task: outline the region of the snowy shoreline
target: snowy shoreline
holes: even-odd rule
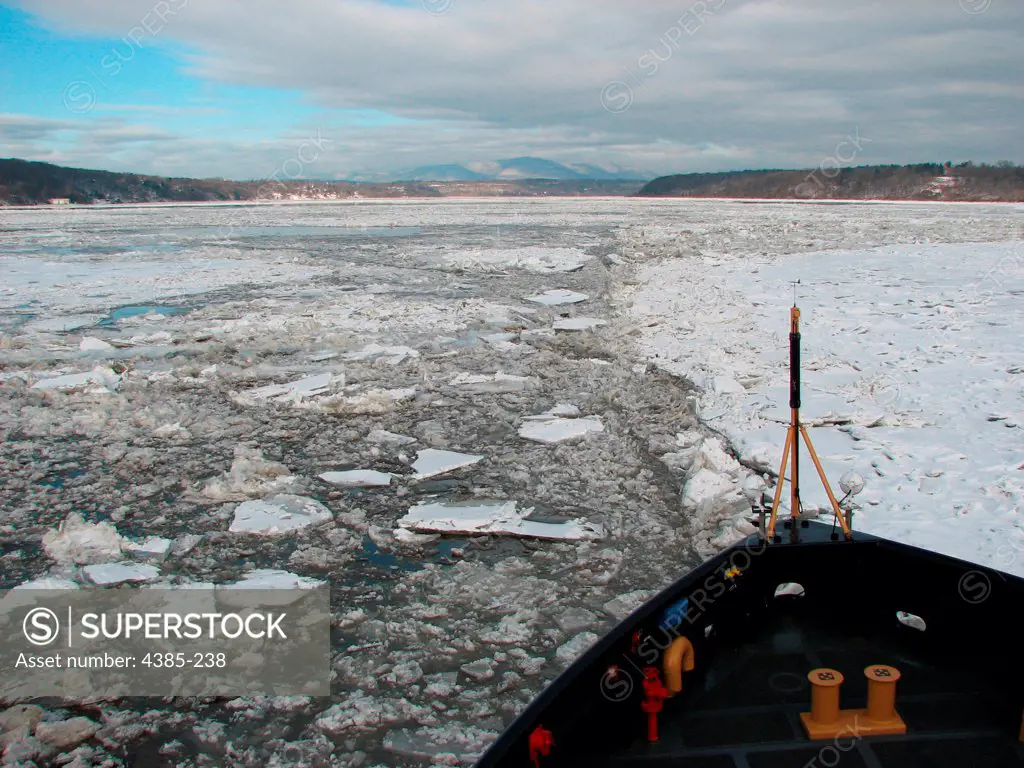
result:
[[[710,266],[669,260],[640,268],[630,314],[644,331],[640,346],[663,370],[692,379],[701,391],[698,404],[701,421],[727,437],[741,459],[777,473],[788,416],[788,310],[797,278],[801,311],[804,393],[802,415],[834,489],[841,473],[855,469],[868,480],[854,528],[1024,576],[1024,417],[1024,343],[1019,335],[1005,330],[1024,326],[1024,240],[1001,243],[907,246],[780,256],[752,266],[726,257]],[[801,468],[803,496],[810,506],[827,507],[827,498],[811,464]]]

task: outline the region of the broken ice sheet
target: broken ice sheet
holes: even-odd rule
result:
[[[435,449],[425,449],[417,453],[417,458],[412,467],[416,474],[416,479],[423,479],[431,477],[471,465],[483,459],[484,455],[474,455]]]
[[[573,318],[561,319],[555,322],[552,327],[556,330],[571,331],[583,331],[592,330],[599,326],[607,325],[606,321],[598,318],[586,317],[575,317]]]
[[[373,388],[362,393],[348,396],[344,395],[337,395],[321,399],[320,404],[322,410],[333,413],[345,413],[355,415],[377,415],[387,413],[396,409],[401,403],[415,398],[418,390],[414,387],[387,389]]]
[[[458,760],[460,765],[470,765],[475,763],[498,734],[494,731],[489,731],[474,725],[462,725],[454,730],[451,726],[389,729],[383,741],[384,747],[399,756],[419,760],[431,760],[430,765],[449,765],[452,758]]]
[[[572,540],[595,539],[604,535],[600,526],[578,520],[571,520],[561,523],[540,522],[524,519],[533,511],[533,507],[519,510],[515,501],[501,500],[484,500],[463,502],[424,502],[413,506],[405,516],[398,521],[399,526],[419,531],[472,534],[502,534],[534,538]]]
[[[543,292],[537,295],[526,297],[526,300],[548,306],[554,306],[578,303],[586,300],[590,297],[585,294],[576,292],[566,289],[551,289]]]
[[[143,559],[161,560],[166,557],[171,548],[172,542],[170,539],[159,537],[149,537],[140,541],[128,540],[123,540],[122,547],[122,551],[133,556]]]
[[[94,385],[100,391],[109,391],[116,390],[120,384],[121,378],[110,369],[102,366],[97,366],[90,371],[63,375],[39,381],[33,385],[32,389],[56,389],[63,390],[78,389]]]
[[[298,601],[304,596],[297,591],[302,590],[316,589],[323,586],[325,582],[278,569],[257,569],[247,573],[238,581],[215,586],[218,601],[228,606],[250,607],[253,598],[247,592],[253,590],[281,590],[279,599],[276,595],[272,598],[264,593],[259,597],[263,605],[287,605]],[[237,599],[233,599],[233,591],[238,595]]]
[[[239,445],[235,449],[233,461],[229,471],[206,481],[202,488],[202,495],[207,498],[218,500],[242,500],[251,496],[263,496],[273,491],[280,491],[283,487],[291,484],[296,480],[284,464],[264,458],[260,449]]]
[[[582,437],[591,432],[604,432],[604,427],[599,417],[577,418],[579,411],[578,407],[568,404],[559,404],[543,414],[524,417],[525,423],[519,428],[519,436],[542,443],[555,443]]]
[[[81,341],[78,348],[82,351],[105,351],[113,349],[112,345],[106,341],[95,337],[86,336]]]
[[[541,414],[523,417],[527,420],[543,421],[558,418],[566,417],[571,418],[578,417],[580,414],[579,408],[571,404],[558,404],[547,411]]]
[[[458,250],[446,254],[444,261],[445,265],[488,272],[502,271],[509,268],[515,268],[537,273],[547,273],[572,272],[580,269],[594,257],[574,248],[556,248],[537,246],[529,246],[512,249]]]
[[[327,372],[305,377],[291,382],[264,386],[238,393],[238,400],[253,402],[263,400],[279,401],[296,400],[321,394],[329,391],[335,386],[344,386],[344,376]]]
[[[380,444],[391,445],[406,445],[416,442],[416,438],[411,437],[379,429],[374,429],[369,432],[367,436],[368,441]]]
[[[333,514],[315,499],[287,494],[279,494],[262,500],[249,500],[238,505],[234,512],[234,518],[228,531],[238,533],[253,533],[267,535],[283,534],[298,529],[332,520]]]
[[[506,374],[499,372],[492,375],[480,374],[459,373],[449,381],[450,385],[459,387],[463,390],[482,393],[511,393],[527,389],[537,382],[536,378]]]
[[[419,352],[407,346],[384,346],[377,344],[369,344],[361,349],[345,353],[344,358],[348,360],[358,361],[367,360],[380,360],[391,365],[396,365],[409,358],[419,358]]]
[[[79,315],[69,315],[29,321],[22,326],[20,330],[24,333],[43,333],[72,331],[77,329],[94,325],[103,319],[106,315],[94,314],[81,314]]]
[[[43,549],[48,556],[62,564],[74,564],[83,565],[108,562],[120,559],[122,555],[123,540],[114,525],[106,521],[95,523],[86,522],[79,513],[72,513],[54,530],[47,531],[42,538]]]
[[[108,586],[128,582],[148,582],[157,580],[160,576],[159,570],[155,566],[136,563],[109,563],[84,566],[83,572],[87,580],[91,583],[98,586]]]
[[[374,470],[346,470],[342,471],[326,472],[319,475],[321,479],[331,484],[348,487],[382,487],[391,485],[393,474]]]
[[[569,419],[557,418],[541,421],[531,421],[522,425],[519,430],[519,435],[526,439],[549,444],[582,437],[591,432],[603,432],[604,428],[598,416],[589,418]]]

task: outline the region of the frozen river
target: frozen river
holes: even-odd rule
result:
[[[855,526],[1024,574],[1024,423],[1024,352],[1020,335],[1024,274],[1022,205],[812,204],[614,199],[526,199],[0,210],[0,416],[3,513],[0,519],[0,588],[37,580],[94,588],[83,566],[123,561],[145,581],[169,586],[233,582],[256,572],[285,584],[299,576],[331,583],[334,632],[332,697],[162,701],[47,702],[47,707],[90,718],[101,730],[77,747],[85,764],[377,766],[468,763],[571,660],[654,590],[750,529],[739,487],[747,473],[725,443],[749,466],[774,467],[781,452],[790,281],[800,277],[805,336],[805,413],[831,476],[855,468],[869,480]],[[295,525],[295,496],[322,504],[326,517]],[[243,505],[259,498],[288,523],[273,530]],[[99,542],[87,552],[66,545],[70,533]],[[150,539],[143,570],[136,542]]]

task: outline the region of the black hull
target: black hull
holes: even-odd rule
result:
[[[684,576],[628,617],[550,684],[479,760],[481,768],[531,766],[530,735],[540,726],[552,733],[554,745],[547,756],[539,755],[539,766],[687,766],[691,768],[774,768],[816,765],[879,768],[894,766],[1024,766],[1024,744],[1020,743],[1024,702],[1024,641],[1015,626],[1024,604],[1024,579],[858,532],[852,541],[834,540],[831,527],[812,522],[800,530],[801,543],[789,544],[789,531],[781,531],[782,542],[766,546],[757,535],[733,547]],[[845,738],[813,741],[802,731],[799,714],[810,710],[809,671],[823,666],[839,670],[846,677],[841,689],[842,709],[864,708],[867,694],[864,667],[882,663],[899,669],[895,708],[907,725],[905,735],[847,734]],[[657,741],[648,741],[642,670],[662,665],[662,652],[679,635],[693,642],[695,669],[683,674],[683,692],[663,702]],[[777,586],[795,582],[805,588],[804,596],[775,596]],[[897,612],[913,614],[927,623],[924,632],[898,621]],[[683,614],[678,607],[683,598],[689,599]]]

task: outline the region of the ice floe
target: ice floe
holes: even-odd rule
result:
[[[512,375],[499,372],[492,375],[484,374],[459,373],[448,382],[452,386],[456,386],[465,391],[484,393],[508,393],[522,391],[537,384],[536,378],[532,377]]]
[[[31,320],[22,325],[20,330],[25,333],[48,333],[67,332],[94,325],[105,317],[101,314],[78,314]]]
[[[236,398],[242,402],[256,402],[264,400],[273,401],[289,401],[298,402],[304,399],[329,392],[333,389],[344,385],[344,376],[325,372],[282,384],[269,385],[237,393]]]
[[[182,426],[180,422],[164,424],[153,430],[153,435],[156,437],[186,439],[191,437],[189,430]]]
[[[101,339],[87,336],[82,339],[79,345],[79,349],[83,351],[108,351],[114,348],[110,343]]]
[[[334,519],[332,513],[315,499],[288,494],[279,494],[265,499],[245,501],[236,507],[229,531],[236,533],[253,533],[267,535],[285,534],[308,526],[320,524]]]
[[[156,560],[162,560],[167,556],[173,543],[170,539],[154,536],[138,541],[127,539],[123,541],[122,549],[124,553],[141,559]]]
[[[585,317],[574,317],[570,318],[560,319],[554,322],[552,326],[554,330],[573,331],[583,331],[592,330],[600,326],[608,325],[606,321],[599,318]]]
[[[374,470],[346,470],[321,473],[319,477],[323,480],[334,485],[356,487],[382,487],[391,485],[393,474]]]
[[[472,534],[501,534],[524,537],[547,539],[580,540],[600,538],[605,534],[601,526],[578,520],[569,520],[558,523],[541,522],[525,519],[534,511],[532,507],[520,510],[515,501],[499,500],[481,500],[462,502],[423,502],[412,507],[398,522],[399,526],[419,531]]]
[[[576,271],[581,268],[593,257],[576,249],[531,246],[512,249],[471,250],[453,252],[445,255],[444,261],[446,265],[485,271],[501,271],[512,268],[538,273],[560,273]]]
[[[397,365],[407,359],[419,357],[419,352],[407,346],[384,346],[377,344],[370,344],[358,350],[345,353],[344,358],[348,360],[377,360],[392,365]]]
[[[91,583],[97,586],[109,586],[129,582],[143,583],[157,581],[160,577],[160,570],[154,566],[140,563],[105,563],[84,566],[82,570],[86,579]]]
[[[253,600],[250,592],[258,590],[260,604],[267,606],[280,606],[292,604],[304,598],[301,591],[322,588],[327,582],[280,569],[256,569],[245,574],[238,581],[217,585],[215,591],[218,602],[226,606],[251,607]],[[271,590],[277,590],[275,594],[268,593]]]
[[[424,479],[432,477],[474,464],[483,459],[483,455],[466,454],[457,452],[435,449],[425,449],[418,452],[416,461],[411,465],[417,479]]]
[[[44,550],[48,556],[61,563],[83,565],[107,562],[121,558],[123,540],[114,525],[110,522],[88,523],[77,513],[71,513],[56,529],[44,533],[42,542]]]
[[[566,289],[551,289],[536,295],[526,297],[526,300],[547,306],[555,306],[579,303],[588,300],[589,296],[585,294]]]
[[[27,581],[12,588],[12,590],[74,590],[80,588],[80,584],[69,579],[57,577],[45,576]]]
[[[524,417],[524,423],[520,428],[518,433],[520,437],[542,443],[556,443],[582,437],[589,433],[605,431],[600,417],[579,418],[579,410],[575,405],[561,404],[542,414]]]
[[[102,366],[98,366],[89,371],[63,375],[41,380],[32,385],[34,389],[47,389],[70,390],[91,387],[96,391],[104,392],[116,390],[120,386],[121,377],[109,368]]]
[[[569,419],[563,418],[554,418],[541,421],[529,421],[521,426],[518,433],[523,438],[543,443],[556,443],[576,438],[580,438],[590,433],[603,432],[604,426],[599,417]]]
[[[260,450],[241,445],[235,447],[234,457],[229,471],[220,476],[207,480],[202,489],[202,496],[215,500],[240,500],[255,496],[262,496],[272,492],[282,490],[295,482],[288,468],[284,464],[264,458]]]
[[[377,415],[391,412],[401,403],[415,398],[418,390],[414,387],[405,387],[388,389],[373,388],[360,393],[349,395],[337,395],[323,398],[317,403],[317,407],[327,412],[336,413],[345,413],[355,415]]]
[[[367,436],[368,441],[379,444],[399,446],[406,445],[416,442],[416,438],[387,431],[388,430],[376,429],[370,431]]]

